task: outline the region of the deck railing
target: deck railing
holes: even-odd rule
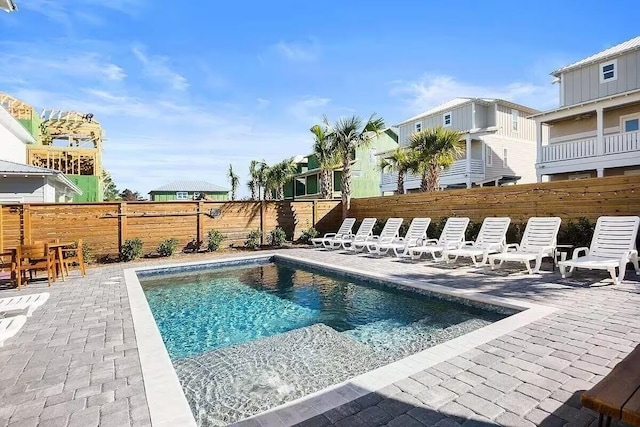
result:
[[[559,143],[553,143],[542,147],[541,163],[567,160],[598,156],[597,138],[593,137],[584,139]],[[603,155],[640,151],[640,132],[636,131],[604,136],[604,148],[602,152]]]
[[[463,175],[467,173],[466,159],[462,159],[457,161],[450,167],[441,173],[440,177],[444,178],[456,175]],[[483,175],[484,171],[483,160],[473,159],[471,161],[471,173],[474,175]],[[389,185],[395,185],[397,182],[397,173],[393,172],[394,173],[383,173],[381,181],[382,186]],[[405,177],[405,182],[419,181],[420,177],[416,175],[410,174]]]

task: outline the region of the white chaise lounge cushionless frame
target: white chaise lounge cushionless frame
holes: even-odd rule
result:
[[[557,217],[532,217],[528,221],[520,244],[508,244],[501,253],[489,255],[488,259],[492,269],[496,268],[495,261],[499,261],[499,267],[506,261],[524,263],[527,269],[530,274],[539,272],[543,257],[554,257],[556,245],[557,236],[561,222],[561,218]],[[531,260],[536,262],[533,271],[530,264]]]
[[[340,248],[347,249],[355,242],[363,242],[367,240],[372,234],[372,232],[377,220],[376,218],[364,218],[357,231],[355,235],[351,234],[345,236],[344,235],[342,239],[330,242],[326,247],[332,249],[338,249]]]
[[[620,284],[624,279],[627,263],[631,262],[635,268],[636,274],[640,274],[636,241],[640,220],[639,216],[605,216],[598,218],[590,248],[583,247],[575,249],[571,260],[562,261],[558,263],[563,278],[571,275],[575,268],[594,269],[601,269],[609,271],[614,284]],[[616,275],[616,267],[620,272]],[[585,255],[580,256],[581,252]]]
[[[44,304],[49,299],[49,293],[41,293],[37,294],[23,295],[5,298],[0,299],[0,315],[12,312],[21,312],[28,317],[30,317],[36,309]]]
[[[351,234],[353,226],[355,223],[355,218],[346,218],[342,223],[340,227],[336,233],[326,233],[323,237],[310,239],[312,243],[315,247],[319,247],[326,246],[330,242],[336,240],[340,240],[344,237]]]
[[[404,237],[397,237],[392,242],[386,243],[377,243],[374,250],[372,252],[383,256],[392,250],[395,254],[398,257],[406,255],[408,250],[413,247],[422,245],[423,241],[427,238],[427,230],[432,219],[428,218],[414,218],[411,223]]]
[[[450,217],[447,220],[439,238],[440,239],[428,239],[423,242],[423,245],[409,248],[407,256],[409,256],[413,259],[419,259],[422,254],[430,254],[435,261],[441,261],[445,258],[443,254],[445,250],[450,249],[458,248],[464,240],[466,230],[470,220],[466,217]],[[438,257],[436,253],[442,254]]]
[[[0,318],[0,347],[2,347],[7,339],[15,335],[25,323],[27,318],[25,315],[20,315],[4,318]]]
[[[475,267],[486,263],[490,254],[501,252],[506,244],[506,235],[510,222],[510,217],[492,217],[490,218],[485,218],[475,241],[466,241],[458,248],[445,250],[444,255],[448,262],[455,261],[460,257],[470,257]],[[481,261],[477,262],[477,257],[482,257]]]
[[[363,251],[366,248],[368,252],[376,252],[376,246],[379,242],[381,244],[390,243],[399,237],[399,230],[403,222],[403,218],[388,218],[379,236],[371,236],[364,241],[358,242],[354,242],[349,249],[355,252]]]

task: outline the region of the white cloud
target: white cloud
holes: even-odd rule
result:
[[[315,123],[320,121],[325,112],[324,109],[330,104],[331,100],[330,98],[312,96],[308,96],[296,101],[287,108],[287,112],[293,117],[304,124],[310,126]]]
[[[281,41],[272,46],[272,49],[279,55],[288,60],[298,62],[310,62],[318,59],[320,52],[318,44],[314,40],[306,42],[289,42]]]
[[[155,56],[146,54],[143,47],[139,46],[134,46],[131,51],[144,67],[145,74],[167,85],[176,90],[183,91],[189,87],[189,84],[186,78],[172,69],[168,64],[169,58],[162,56]]]
[[[457,97],[500,98],[535,108],[542,109],[547,109],[557,105],[558,88],[549,83],[543,84],[517,81],[495,86],[481,85],[460,81],[451,76],[441,75],[425,75],[421,79],[413,81],[397,81],[391,82],[390,95],[405,98],[406,113],[413,114],[432,108]]]

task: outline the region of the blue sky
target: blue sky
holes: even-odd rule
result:
[[[458,96],[500,97],[544,110],[556,106],[558,87],[551,85],[549,73],[558,67],[638,35],[636,13],[637,1],[617,1],[615,7],[600,1],[563,2],[465,1],[435,2],[332,1],[313,3],[296,1],[164,2],[149,0],[16,0],[20,11],[0,16],[0,89],[40,108],[67,109],[93,113],[106,130],[103,161],[118,186],[144,192],[176,179],[202,179],[226,186],[226,169],[231,162],[244,183],[251,158],[275,162],[292,155],[309,153],[311,142],[309,127],[325,114],[331,119],[354,113],[366,117],[376,111],[389,125]]]

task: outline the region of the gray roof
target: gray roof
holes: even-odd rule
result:
[[[640,36],[636,37],[614,46],[595,54],[561,68],[551,73],[551,75],[556,76],[563,72],[578,68],[588,64],[601,61],[621,54],[630,51],[637,49],[640,49]]]
[[[62,172],[60,172],[55,170],[33,166],[30,165],[12,162],[10,161],[0,160],[0,173],[19,174],[27,174],[50,175],[54,175]]]
[[[185,181],[181,180],[172,182],[155,189],[154,189],[149,192],[164,192],[175,191],[198,192],[228,192],[229,190],[220,186],[204,181]]]
[[[48,175],[54,177],[78,194],[83,194],[82,190],[77,185],[72,182],[61,172],[56,170],[8,161],[4,160],[0,160],[0,175],[15,175],[38,176]]]

